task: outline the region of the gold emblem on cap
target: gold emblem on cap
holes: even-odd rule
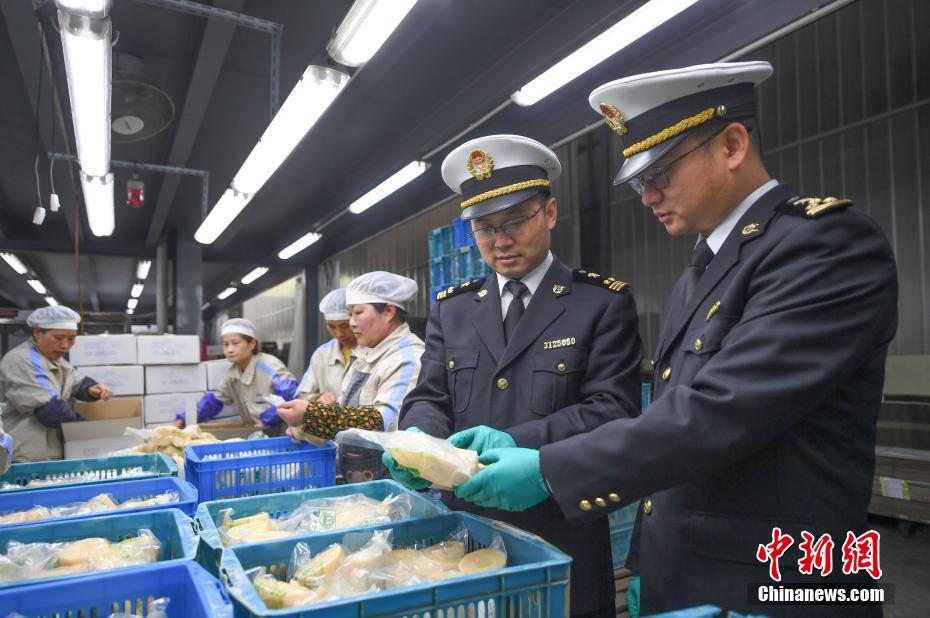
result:
[[[554,284],[552,288],[553,293],[558,294],[560,294],[564,292],[565,288],[565,286],[557,284]]]
[[[492,156],[486,151],[477,149],[469,153],[466,162],[466,168],[473,177],[479,180],[490,178],[494,167],[494,161]]]
[[[610,104],[601,102],[599,106],[601,112],[604,117],[606,124],[619,135],[627,134],[628,130],[625,124],[625,119],[617,107]]]
[[[759,232],[760,227],[758,223],[750,223],[743,228],[741,232],[743,236],[748,235]]]
[[[489,292],[485,289],[481,289],[477,294],[478,298],[482,298]]]

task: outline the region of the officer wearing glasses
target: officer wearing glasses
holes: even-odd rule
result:
[[[641,411],[640,375],[641,349],[635,305],[627,283],[610,277],[570,269],[550,253],[551,231],[557,223],[557,202],[550,195],[550,184],[562,170],[555,153],[535,140],[515,135],[494,135],[470,141],[453,150],[442,163],[442,175],[447,185],[462,196],[462,218],[470,220],[477,247],[495,275],[441,292],[430,313],[418,384],[407,396],[402,407],[400,427],[446,438],[458,431],[456,446],[482,450],[485,433],[471,429],[484,425],[499,429],[509,445],[535,448],[597,428],[614,419],[636,417]],[[614,589],[609,531],[606,516],[570,528],[554,501],[546,501],[523,514],[484,508],[453,498],[450,506],[508,522],[540,536],[572,556],[571,614],[614,615]],[[388,455],[385,462],[394,477],[412,487],[425,488],[429,483],[400,470]]]
[[[458,497],[480,505],[530,510],[553,500],[572,525],[585,526],[613,509],[642,500],[628,566],[640,572],[643,615],[708,603],[740,612],[776,616],[881,616],[880,605],[760,605],[759,584],[775,585],[768,572],[775,527],[793,540],[781,560],[781,585],[804,584],[874,586],[866,573],[844,575],[840,565],[849,533],[857,537],[869,531],[866,514],[872,489],[877,416],[882,395],[887,346],[896,333],[898,284],[894,256],[879,225],[843,198],[799,198],[794,190],[770,177],[750,132],[756,111],[755,86],[774,70],[765,62],[704,65],[624,78],[595,89],[589,102],[622,138],[625,159],[615,183],[630,183],[670,235],[697,235],[692,261],[673,289],[664,312],[655,357],[655,400],[638,418],[613,421],[589,432],[535,449],[493,448],[480,455],[487,467],[455,490]],[[829,534],[834,544],[832,574],[799,570],[805,531],[811,545]]]

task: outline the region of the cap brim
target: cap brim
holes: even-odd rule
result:
[[[655,162],[670,151],[689,135],[690,131],[674,137],[658,145],[643,152],[636,154],[625,160],[613,182],[615,186],[625,183],[634,177],[649,168],[654,166]]]
[[[545,190],[541,188],[532,188],[506,194],[496,197],[487,199],[464,209],[461,214],[461,218],[465,220],[475,219],[501,211],[521,203],[529,199]]]

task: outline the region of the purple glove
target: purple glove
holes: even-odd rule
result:
[[[275,407],[271,406],[265,410],[260,415],[260,420],[264,426],[273,426],[281,423],[283,419],[278,415]]]
[[[56,397],[47,403],[35,409],[34,414],[37,420],[45,426],[51,428],[59,428],[63,422],[71,422],[83,420],[83,417],[69,407],[66,402]]]
[[[221,412],[223,405],[218,399],[213,391],[207,393],[197,402],[197,417],[198,423],[204,423],[215,417]]]
[[[286,401],[290,401],[296,398],[298,385],[296,381],[289,379],[276,377],[271,380],[276,394],[283,398]]]
[[[184,428],[186,425],[186,412],[178,412],[175,416],[175,421],[181,421],[181,428]]]

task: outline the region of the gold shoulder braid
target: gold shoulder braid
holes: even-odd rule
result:
[[[474,289],[485,281],[485,278],[477,278],[461,284],[457,286],[451,286],[442,290],[436,294],[435,301],[441,301],[461,293],[470,289]]]
[[[589,272],[581,269],[577,269],[573,271],[573,279],[579,281],[598,286],[603,286],[616,293],[620,293],[626,288],[630,287],[629,283],[610,276],[602,276],[596,273]]]
[[[828,197],[824,198],[803,198],[790,202],[786,202],[775,209],[785,214],[811,219],[818,218],[830,212],[837,212],[845,209],[852,205],[852,201],[848,199],[841,199],[833,197]]]

